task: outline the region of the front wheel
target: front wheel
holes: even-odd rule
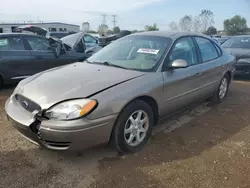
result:
[[[136,100],[127,105],[121,112],[116,122],[112,135],[112,141],[114,146],[118,151],[123,153],[128,152],[133,153],[138,151],[143,148],[143,146],[147,143],[149,139],[152,134],[152,129],[154,122],[154,118],[153,114],[152,109],[148,104],[143,101],[139,100]]]

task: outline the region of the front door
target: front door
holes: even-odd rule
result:
[[[167,114],[176,110],[178,110],[188,105],[198,99],[199,99],[199,89],[204,85],[200,80],[201,78],[199,60],[196,47],[191,37],[184,37],[177,40],[170,51],[169,55],[166,59],[163,66],[163,70],[164,92],[165,107],[164,113]],[[169,67],[175,59],[183,59],[187,61],[188,67],[184,68],[174,69],[169,69]]]

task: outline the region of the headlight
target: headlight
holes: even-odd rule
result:
[[[50,119],[63,120],[70,120],[79,118],[84,116],[88,114],[97,106],[97,102],[96,100],[84,99],[77,99],[75,100],[71,100],[63,102],[53,106],[46,111],[44,115],[48,118]]]

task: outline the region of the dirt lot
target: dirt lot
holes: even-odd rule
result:
[[[200,188],[206,187],[207,188],[237,188],[250,187],[250,159],[250,123],[250,82],[246,81],[235,81],[232,86],[229,96],[225,102],[217,106],[212,107],[205,103],[202,104],[170,119],[157,127],[154,135],[147,146],[141,152],[132,155],[120,156],[110,148],[100,148],[88,150],[81,153],[54,152],[39,148],[22,138],[6,120],[4,112],[4,102],[11,91],[11,88],[0,92],[0,187],[6,188],[19,187],[34,187],[38,188],[71,187],[77,188],[90,187],[120,188],[135,187]]]

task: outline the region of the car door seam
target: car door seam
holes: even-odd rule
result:
[[[201,89],[208,86],[213,84],[219,81],[217,80],[215,81],[214,81],[200,87],[196,88],[192,90],[190,90],[186,92],[179,95],[173,97],[165,101],[168,102],[175,99],[183,96],[191,93]]]

